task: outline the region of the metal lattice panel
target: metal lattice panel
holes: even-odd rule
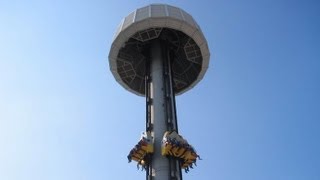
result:
[[[151,28],[149,29],[137,32],[136,34],[131,37],[142,42],[148,41],[154,39],[158,38],[162,29],[163,28]]]
[[[186,55],[188,60],[193,62],[196,63],[200,64],[202,59],[202,57],[200,49],[198,45],[190,38],[188,42],[185,44],[184,49]]]

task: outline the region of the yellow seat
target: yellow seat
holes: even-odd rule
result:
[[[189,149],[186,151],[185,152],[181,157],[181,158],[186,160],[190,158],[191,156],[191,151]]]
[[[132,149],[127,157],[128,157],[128,161],[131,162],[132,159],[138,163],[138,167],[140,165],[145,168],[144,166],[150,162],[148,162],[149,160],[148,155],[153,153],[154,152],[153,139],[150,132],[143,132],[139,141],[137,145],[135,145],[133,149]]]
[[[171,154],[169,152],[171,151],[172,145],[168,143],[164,143],[163,145],[162,143],[162,148],[161,152],[162,150],[162,155],[165,156]]]
[[[181,147],[180,147],[175,155],[175,156],[179,158],[185,153],[186,149],[187,148]]]
[[[198,157],[199,157],[192,146],[181,136],[175,131],[166,131],[163,137],[161,149],[161,154],[164,156],[170,156],[178,158],[182,161],[181,166],[181,168],[186,170],[186,172],[189,171],[189,168],[192,168],[194,162],[195,163]]]
[[[174,145],[172,149],[171,150],[171,154],[175,157],[179,157],[175,155],[179,153],[178,152],[180,148],[179,147],[175,145],[175,147]]]
[[[147,153],[153,153],[154,152],[154,148],[153,144],[148,144],[146,150]]]
[[[141,145],[141,149],[144,151],[147,151],[148,148],[147,145],[143,145],[142,147]]]
[[[141,158],[134,156],[132,156],[131,159],[137,162],[138,162],[142,159]]]

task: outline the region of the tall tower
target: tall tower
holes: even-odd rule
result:
[[[206,40],[200,28],[191,15],[180,9],[169,5],[159,4],[153,4],[137,9],[124,18],[117,30],[110,50],[109,57],[110,68],[116,80],[127,90],[137,95],[146,97],[146,131],[152,138],[152,154],[134,159],[145,167],[147,176],[147,180],[182,180],[181,168],[185,168],[183,157],[187,163],[188,159],[186,154],[187,148],[182,152],[171,152],[170,148],[167,154],[163,149],[164,143],[163,138],[166,132],[173,132],[178,133],[178,127],[175,102],[175,96],[183,93],[195,86],[203,77],[208,67],[210,54]],[[185,142],[181,136],[177,136],[177,139],[181,137],[181,141]],[[173,140],[168,136],[168,140]],[[193,149],[189,145],[187,147]],[[143,150],[140,152],[148,152]],[[127,157],[131,160],[132,157]]]

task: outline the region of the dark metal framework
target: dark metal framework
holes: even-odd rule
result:
[[[154,39],[159,39],[166,43],[166,46],[171,53],[171,77],[172,75],[171,84],[177,94],[188,87],[195,81],[196,81],[201,70],[203,58],[201,54],[200,48],[192,38],[180,31],[168,28],[151,28],[146,30],[140,31],[135,34],[131,37],[129,39],[119,51],[117,59],[117,70],[122,80],[132,89],[140,94],[145,94],[145,74],[147,74],[147,70],[145,68],[145,64],[148,64],[148,59],[145,51]]]

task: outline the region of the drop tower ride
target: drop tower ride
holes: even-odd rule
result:
[[[195,160],[198,156],[192,146],[178,134],[178,127],[176,111],[175,95],[179,95],[187,91],[196,85],[203,77],[208,67],[210,54],[206,40],[199,26],[191,15],[180,9],[169,5],[161,4],[153,4],[137,9],[124,18],[117,29],[109,54],[109,60],[110,68],[114,77],[124,88],[133,93],[140,96],[145,96],[146,100],[146,132],[134,149],[131,150],[128,156],[129,161],[135,160],[146,169],[146,180],[182,180],[181,168],[185,169],[191,167]]]

